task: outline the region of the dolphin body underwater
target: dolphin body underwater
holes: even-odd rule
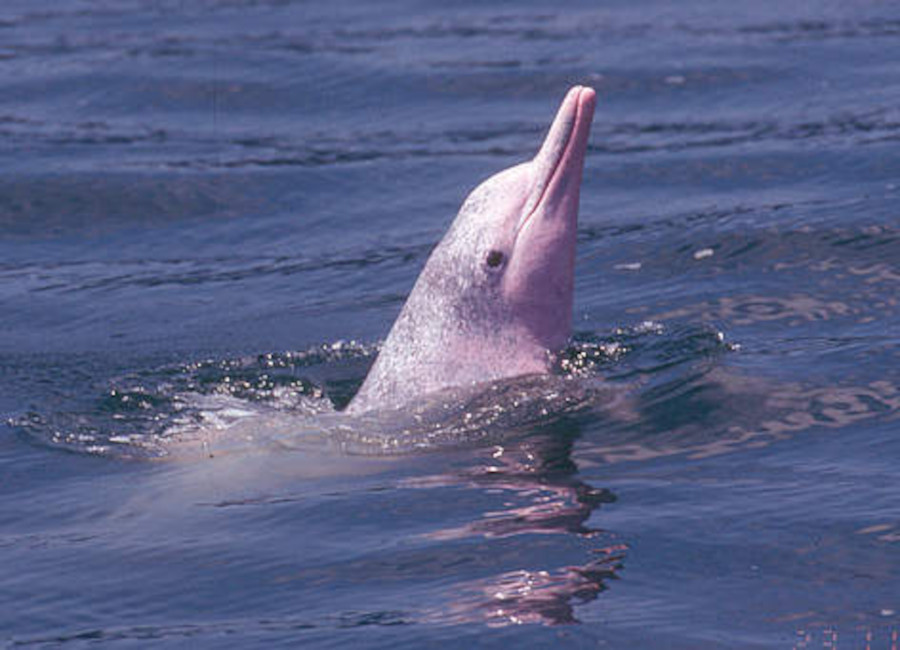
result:
[[[596,100],[595,90],[578,85],[568,91],[537,155],[530,161],[503,171],[482,182],[465,200],[450,229],[432,253],[362,385],[345,412],[350,415],[403,407],[437,391],[526,375],[549,373],[553,363],[553,353],[565,345],[571,332],[577,221],[584,157]]]

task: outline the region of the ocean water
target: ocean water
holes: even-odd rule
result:
[[[897,649],[900,625],[900,6],[886,2],[479,2],[227,0],[4,0],[0,12],[0,642],[9,648],[379,648],[470,647]],[[566,89],[577,82],[597,88],[598,106],[585,167],[577,259],[575,334],[554,378],[492,387],[426,427],[394,423],[393,435],[365,437],[384,422],[349,431],[329,424],[358,387],[420,270],[468,191],[483,178],[533,156]]]

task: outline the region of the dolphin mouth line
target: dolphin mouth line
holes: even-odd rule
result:
[[[586,92],[594,93],[592,89],[584,86],[576,86],[569,94],[574,97],[570,102],[568,96],[564,101],[559,113],[551,126],[546,139],[535,159],[541,158],[553,133],[554,127],[564,128],[564,136],[555,138],[557,142],[564,139],[565,144],[554,151],[554,160],[549,170],[536,186],[537,192],[532,194],[529,203],[534,201],[532,206],[521,219],[515,231],[515,237],[526,227],[543,203],[551,187],[558,176],[563,165],[577,138],[578,134],[582,132],[584,123],[583,116],[585,110],[582,95]],[[569,106],[574,101],[574,107]]]

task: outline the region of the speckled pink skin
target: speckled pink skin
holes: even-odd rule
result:
[[[469,195],[450,229],[432,253],[357,396],[347,409],[351,413],[400,407],[428,393],[449,388],[549,370],[553,352],[565,344],[571,332],[577,218],[584,157],[596,99],[593,89],[577,86],[568,92],[535,159],[492,176]]]

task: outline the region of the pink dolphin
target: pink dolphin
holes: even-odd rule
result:
[[[571,332],[577,218],[584,157],[596,99],[594,89],[578,86],[569,90],[537,155],[529,162],[512,167],[486,180],[469,195],[444,238],[434,249],[359,392],[348,407],[350,413],[400,407],[434,391],[528,374],[549,372],[553,352],[565,345]]]

